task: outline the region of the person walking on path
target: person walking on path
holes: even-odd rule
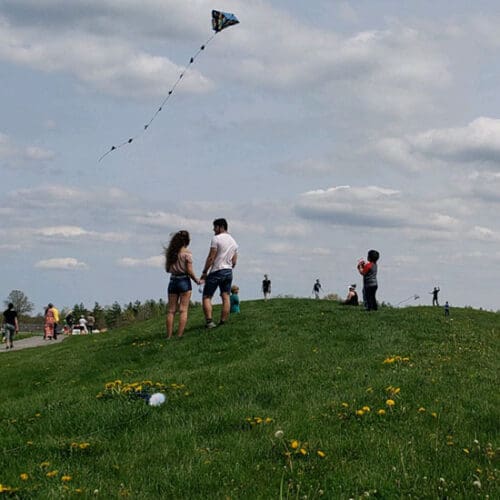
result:
[[[6,349],[13,349],[13,339],[15,334],[19,332],[18,316],[17,312],[14,308],[13,303],[9,303],[7,309],[3,313],[3,324],[6,341]]]
[[[264,279],[262,282],[262,291],[264,296],[264,300],[268,300],[268,299],[271,294],[271,280],[269,279],[267,274],[264,275]]]
[[[214,235],[211,240],[209,253],[206,259],[202,274],[200,279],[205,282],[203,290],[203,308],[206,324],[206,328],[213,328],[217,326],[212,317],[212,297],[218,287],[221,293],[222,303],[221,315],[219,325],[224,325],[228,318],[230,313],[230,295],[233,276],[233,270],[237,263],[238,251],[238,246],[235,240],[228,232],[228,225],[226,219],[222,218],[213,221],[213,227]]]
[[[55,324],[54,312],[52,308],[50,303],[45,310],[44,327],[44,339],[52,340],[54,333],[54,322]]]
[[[439,287],[434,287],[433,291],[428,293],[432,294],[432,305],[435,306],[439,306],[438,297],[438,296],[440,289]]]
[[[365,309],[368,311],[376,311],[378,308],[376,298],[376,294],[378,287],[377,274],[378,268],[377,263],[380,256],[379,252],[375,250],[369,250],[366,263],[363,258],[358,262],[357,267],[358,271],[363,277],[363,293]]]
[[[51,303],[49,303],[48,307],[52,310],[54,318],[53,333],[53,339],[57,339],[59,322],[60,322],[60,317],[59,310]]]
[[[320,292],[322,291],[322,287],[319,279],[316,279],[316,281],[313,286],[313,292],[316,300],[320,298]]]
[[[191,252],[188,248],[190,241],[190,236],[188,231],[182,230],[174,234],[171,239],[168,246],[165,250],[165,271],[171,275],[168,287],[168,306],[166,320],[167,339],[171,339],[173,335],[174,319],[176,311],[179,310],[179,321],[177,337],[182,339],[187,322],[190,300],[192,292],[191,280],[200,285],[200,280],[196,278],[193,269],[193,261]]]
[[[87,320],[85,319],[84,315],[81,315],[79,320],[79,324],[80,334],[88,334],[87,324]]]

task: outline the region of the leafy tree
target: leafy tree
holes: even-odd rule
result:
[[[34,305],[22,291],[18,290],[12,290],[4,302],[6,308],[9,303],[13,303],[15,309],[19,315],[26,315],[33,311]]]
[[[101,329],[105,327],[104,307],[103,309],[98,302],[95,302],[94,307],[92,311],[92,313],[95,319],[95,323],[97,327],[97,328]]]

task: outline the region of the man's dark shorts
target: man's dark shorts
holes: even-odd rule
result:
[[[168,290],[168,294],[176,294],[178,295],[192,290],[191,280],[190,280],[189,276],[185,275],[178,276],[172,275],[169,283]]]
[[[232,269],[223,269],[209,274],[206,279],[203,291],[203,297],[212,297],[218,287],[220,289],[221,295],[224,293],[230,294],[231,292],[232,279],[233,277]]]

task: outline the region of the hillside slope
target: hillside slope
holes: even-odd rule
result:
[[[164,319],[153,320],[101,335],[73,337],[55,346],[9,353],[1,358],[2,402],[0,409],[0,483],[21,497],[50,498],[96,493],[103,497],[166,498],[356,498],[365,495],[393,498],[400,496],[470,498],[476,495],[498,497],[499,349],[500,315],[469,309],[454,309],[447,320],[441,308],[380,309],[376,314],[322,300],[278,299],[242,303],[242,314],[232,316],[228,325],[206,332],[200,308],[191,311],[185,339],[168,341],[164,337]],[[142,399],[122,394],[126,383],[145,392],[152,384],[167,395],[167,403],[153,408]]]

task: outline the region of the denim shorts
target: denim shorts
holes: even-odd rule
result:
[[[205,285],[203,291],[203,297],[212,297],[219,286],[221,294],[225,293],[230,294],[231,291],[232,279],[233,276],[232,269],[223,269],[209,274],[206,279]]]
[[[177,276],[172,274],[171,276],[168,288],[168,294],[180,294],[185,293],[192,290],[191,280],[188,275],[183,275]]]

